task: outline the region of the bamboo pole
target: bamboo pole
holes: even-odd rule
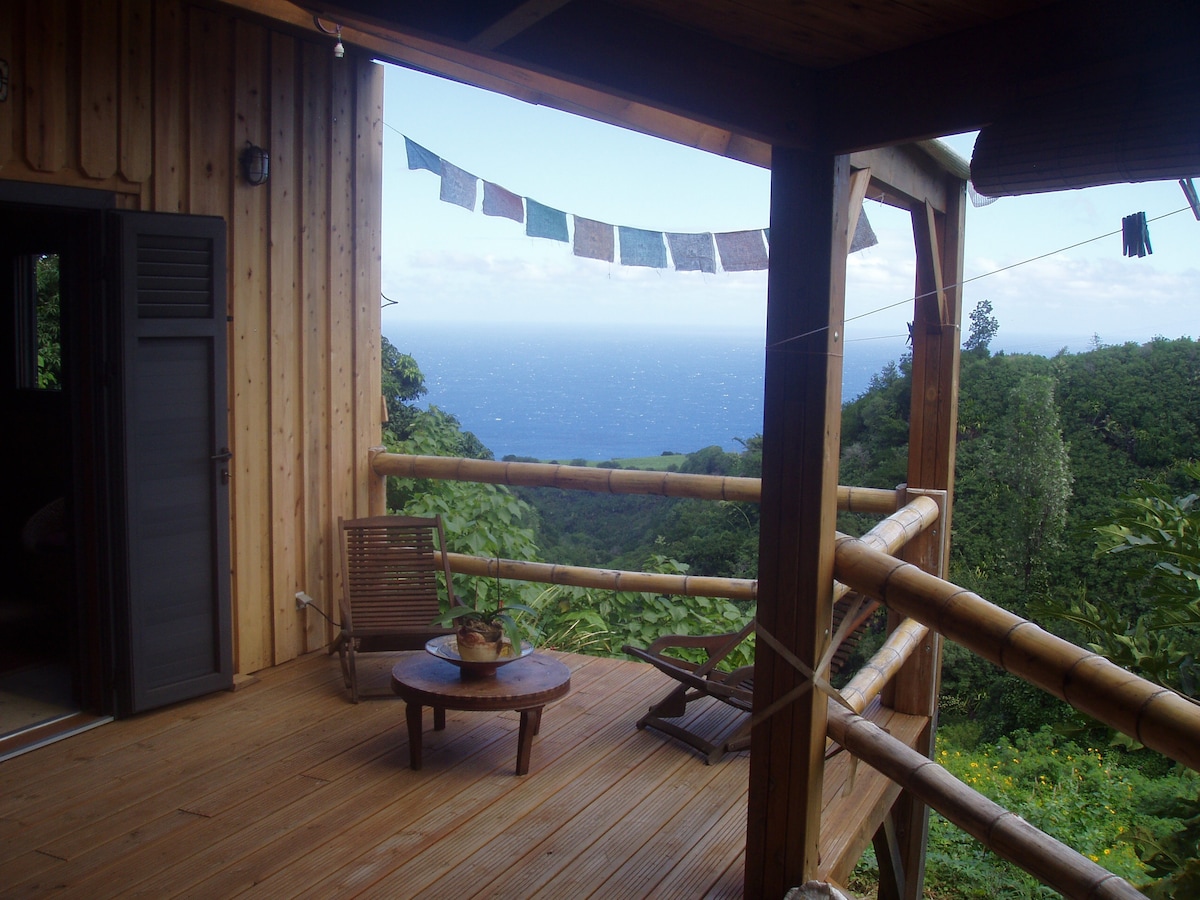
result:
[[[936,500],[931,496],[934,492],[925,492],[877,523],[867,533],[858,539],[877,551],[891,555],[896,553],[915,537],[929,528],[939,518],[940,508]]]
[[[720,597],[751,602],[757,598],[757,582],[753,580],[705,576],[687,576],[571,566],[447,553],[450,569],[457,574],[610,590],[648,592],[676,596]],[[861,540],[885,553],[895,553],[906,542],[936,521],[939,511],[936,502],[928,496],[920,496],[876,525]],[[835,584],[834,603],[851,590],[841,584]]]
[[[1122,879],[963,784],[941,766],[886,733],[877,726],[833,702],[828,702],[827,731],[833,740],[939,812],[999,856],[1014,863],[1040,881],[1068,897],[1095,900],[1143,900],[1143,895]]]
[[[920,645],[928,632],[928,627],[910,618],[906,618],[887,638],[884,643],[839,692],[855,711],[861,714],[870,702],[880,693]]]
[[[599,468],[538,463],[511,462],[385,453],[376,454],[371,462],[376,475],[406,478],[427,478],[534,487],[553,487],[602,493],[659,495],[684,498],[755,503],[760,502],[760,479],[754,478]],[[897,510],[896,491],[869,488],[838,486],[838,510],[886,515]]]
[[[618,591],[650,592],[668,595],[716,597],[750,601],[756,600],[756,582],[752,580],[701,576],[687,576],[592,568],[471,556],[455,553],[447,553],[451,571],[459,574]]]
[[[1095,719],[1114,728],[1194,770],[1200,771],[1200,705],[1170,690],[1141,679],[1103,657],[1080,648],[958,586],[884,554],[855,539],[840,537],[836,544],[835,577],[843,583],[920,622],[1002,668],[1056,696]]]

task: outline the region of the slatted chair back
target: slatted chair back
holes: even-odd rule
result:
[[[446,546],[441,517],[380,516],[340,521],[343,588],[341,598],[342,631],[333,648],[341,652],[346,681],[356,702],[358,694],[354,658],[355,651],[420,649],[433,637],[449,633],[451,629],[429,625],[440,613],[441,576],[450,604],[455,604],[448,559],[437,552]]]

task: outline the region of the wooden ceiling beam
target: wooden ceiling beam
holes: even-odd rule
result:
[[[947,209],[947,172],[930,154],[916,145],[904,145],[883,150],[860,151],[850,155],[850,164],[854,169],[871,169],[871,184],[866,198],[909,211],[927,202],[940,212]],[[966,171],[962,175],[965,181]]]
[[[493,50],[529,28],[571,0],[525,0],[513,10],[496,21],[468,41],[469,46],[482,50]]]
[[[456,47],[430,39],[400,33],[380,25],[346,19],[341,21],[343,41],[349,46],[361,47],[389,62],[509,96],[528,103],[550,107],[765,168],[770,168],[771,144],[711,124],[505,62],[466,47]],[[232,5],[301,30],[313,30],[312,12],[285,0],[225,0]]]
[[[845,152],[980,129],[1008,111],[1044,96],[1074,88],[1102,96],[1114,84],[1142,80],[1151,91],[1159,73],[1179,64],[1196,66],[1194,39],[1200,28],[1200,5],[1190,0],[1154,0],[1132,7],[1121,0],[1065,0],[997,22],[820,73],[821,130],[836,151]]]
[[[814,71],[783,60],[770,57],[624,6],[598,0],[569,5],[502,47],[504,53],[541,71],[558,73],[580,82],[776,145],[816,148],[823,142],[815,127]]]
[[[453,50],[478,54],[494,63],[506,65],[565,84],[572,84],[740,135],[765,144],[816,148],[823,142],[815,127],[814,71],[740,47],[683,26],[607,0],[564,4],[488,51],[442,33],[431,34],[421,28],[422,21],[405,16],[408,7],[369,0],[334,0],[304,5],[310,11],[365,31],[404,43],[421,40]]]

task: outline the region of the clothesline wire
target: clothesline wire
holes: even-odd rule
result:
[[[867,337],[855,338],[847,338],[845,343],[860,342],[880,340],[888,340],[903,337],[908,337],[908,335],[897,333],[898,334],[882,335],[876,335]]]
[[[947,285],[942,289],[953,289],[993,275],[1037,261],[1101,240],[1123,233],[1121,229],[1116,230],[1090,238],[974,276],[965,279],[955,284]],[[901,306],[908,304],[932,295],[935,291],[929,291],[904,300],[893,302],[844,319],[843,324],[861,319]],[[769,345],[768,349],[773,349],[794,341],[828,330],[828,326],[823,326],[805,333]],[[1146,223],[1158,221],[1183,212],[1190,211],[1190,206],[1186,206],[1148,219]],[[853,340],[867,340],[867,337]]]

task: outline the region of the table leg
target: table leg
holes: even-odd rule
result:
[[[410,754],[410,769],[415,770],[420,770],[422,766],[422,705],[410,702],[406,704],[406,717]]]
[[[446,711],[444,707],[434,707],[434,730],[444,730],[446,720],[445,713]]]
[[[542,707],[532,709],[522,710],[520,716],[519,739],[516,772],[518,776],[527,774],[529,769],[534,735],[540,730],[540,722]]]

